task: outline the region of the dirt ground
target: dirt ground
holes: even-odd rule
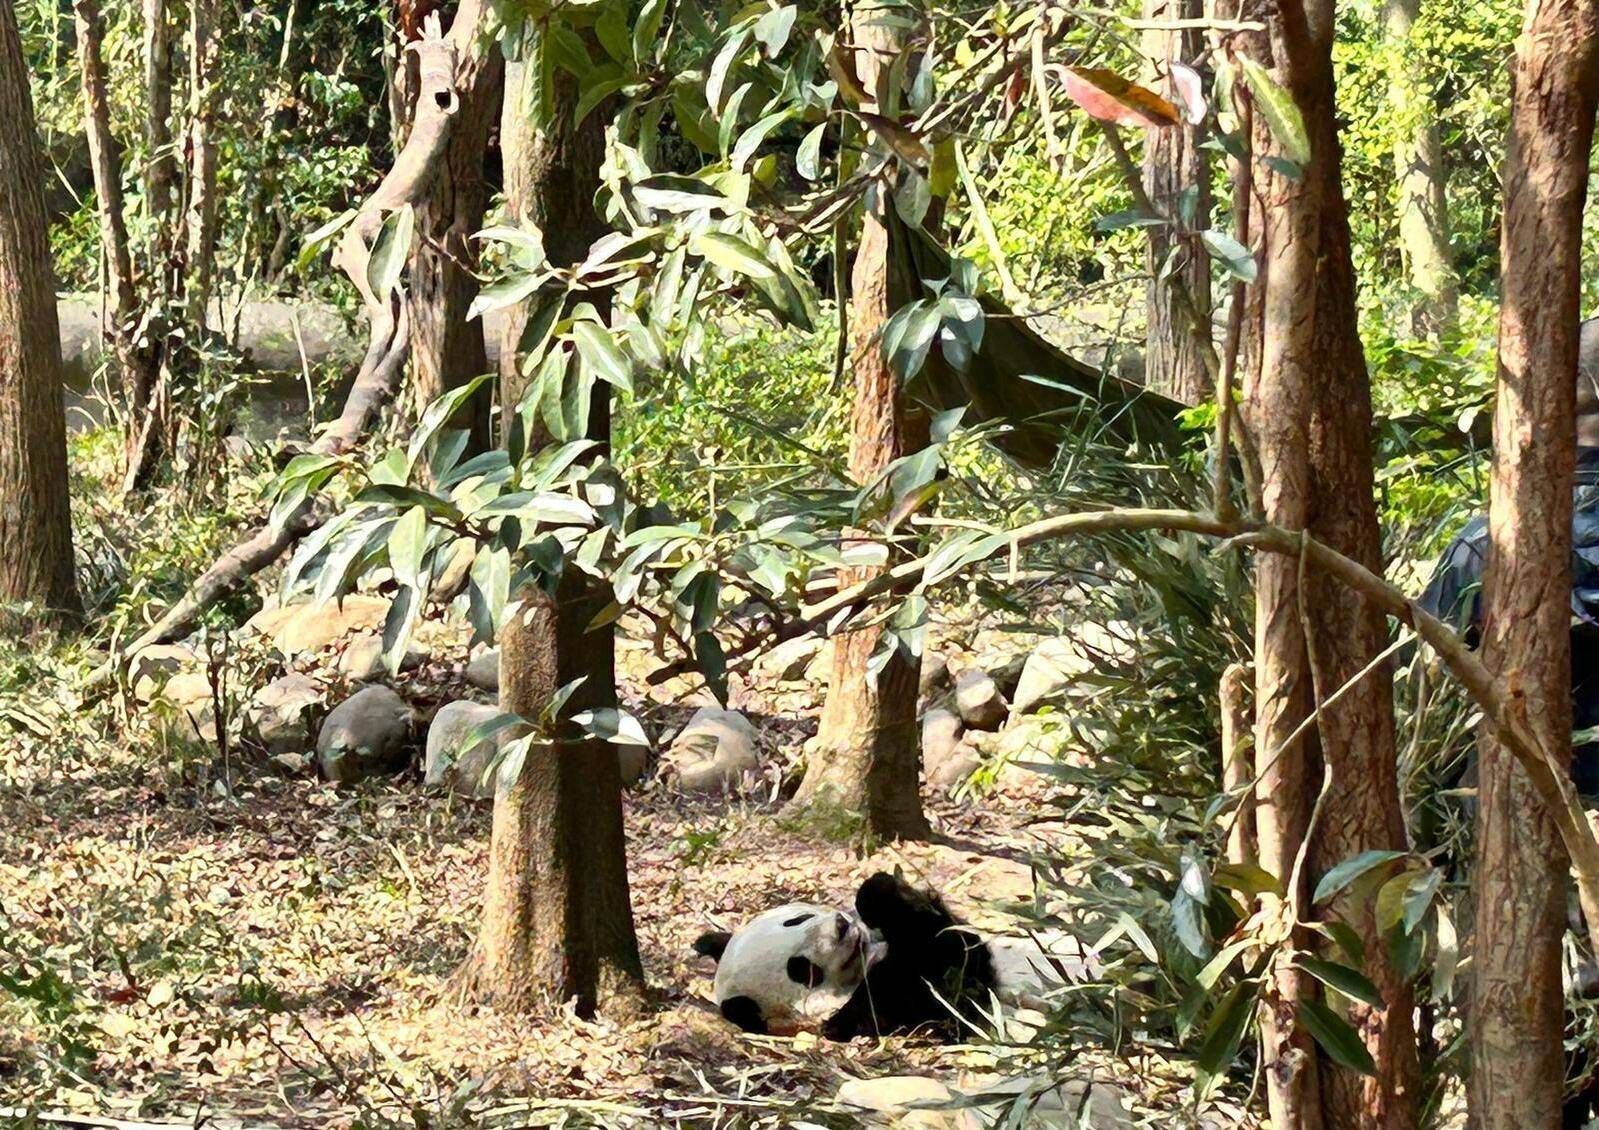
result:
[[[983,928],[1004,930],[1008,906],[1032,897],[1031,853],[1071,837],[1062,825],[1039,824],[1029,799],[994,795],[973,806],[928,796],[937,842],[862,851],[800,835],[781,819],[775,783],[813,725],[808,708],[745,696],[773,770],[771,782],[744,797],[687,799],[650,780],[626,797],[633,907],[654,1009],[629,1023],[459,1011],[443,990],[473,938],[489,836],[489,807],[423,791],[414,774],[341,788],[259,764],[236,766],[231,793],[205,774],[173,783],[170,772],[92,743],[58,766],[10,767],[0,798],[0,936],[64,969],[74,991],[53,1018],[0,1031],[0,1107],[7,1102],[128,1120],[289,1127],[508,1125],[858,1125],[831,1100],[845,1079],[907,1073],[983,1079],[1040,1066],[1025,1049],[936,1047],[906,1040],[825,1044],[812,1037],[748,1038],[724,1023],[709,1002],[711,965],[690,950],[696,935],[788,900],[846,904],[866,874],[895,867],[942,892],[957,912]],[[1163,1126],[1188,1105],[1185,1070],[1154,1057],[1112,1060],[1083,1056],[1070,1066],[1073,1076],[1118,1079],[1130,1109]],[[20,1063],[39,1055],[57,1060],[66,1083],[48,1095],[25,1093]],[[74,1032],[94,1051],[76,1064],[64,1048]],[[684,706],[653,707],[652,724]]]

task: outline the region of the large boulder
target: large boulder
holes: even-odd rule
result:
[[[323,723],[316,745],[319,764],[325,777],[333,782],[348,783],[389,769],[402,759],[404,745],[409,735],[411,718],[409,709],[397,693],[386,686],[376,685],[363,688],[335,708]]]
[[[1118,1088],[1105,1083],[1074,1079],[1053,1083],[1022,1078],[1006,1079],[994,1076],[974,1076],[958,1080],[954,1087],[931,1076],[900,1075],[846,1080],[835,1094],[835,1104],[853,1113],[862,1125],[931,1130],[978,1130],[1011,1109],[1019,1097],[1027,1095],[1025,1126],[1042,1130],[1129,1130],[1134,1125]],[[927,1109],[953,1103],[971,1096],[980,1105],[943,1109]]]
[[[274,756],[303,753],[312,746],[310,716],[321,706],[324,691],[317,682],[305,674],[291,673],[273,681],[256,693],[247,709],[247,718],[269,754]]]
[[[383,659],[383,644],[381,635],[376,632],[362,632],[354,637],[345,648],[339,658],[338,670],[353,682],[372,682],[384,677],[388,672]],[[408,647],[401,663],[401,671],[413,670],[426,662],[427,654],[419,648]]]
[[[1071,686],[1078,678],[1097,670],[1131,661],[1135,657],[1130,629],[1119,623],[1106,624],[1086,623],[1073,635],[1056,637],[1044,641],[1026,658],[1012,702],[1012,709],[1019,714],[1033,711]]]
[[[835,1103],[855,1115],[861,1124],[869,1126],[888,1126],[918,1130],[978,1130],[985,1124],[975,1111],[966,1110],[918,1109],[948,1103],[954,1099],[954,1092],[940,1080],[928,1076],[901,1075],[862,1079],[849,1079],[840,1086],[835,1096]]]
[[[957,710],[964,724],[970,729],[990,731],[1000,729],[1009,714],[1006,703],[996,683],[985,671],[976,667],[969,667],[960,671],[955,680],[955,697]]]
[[[435,787],[447,787],[461,794],[477,799],[491,798],[495,791],[495,781],[492,776],[485,780],[485,775],[494,758],[497,746],[492,739],[480,741],[467,749],[466,741],[472,731],[497,716],[498,707],[469,701],[454,701],[440,708],[429,727],[426,742],[424,764],[424,784]]]
[[[277,650],[288,656],[318,652],[338,641],[357,634],[381,629],[387,616],[391,602],[386,598],[361,594],[349,594],[339,601],[297,604],[259,612],[247,625],[270,639]]]
[[[208,674],[203,671],[182,670],[166,679],[150,700],[162,721],[163,727],[172,738],[186,741],[215,742],[217,738],[213,692]]]
[[[482,690],[498,693],[500,682],[499,649],[492,647],[483,650],[472,656],[466,665],[465,674],[468,683]]]
[[[741,713],[714,707],[702,707],[674,739],[665,759],[670,774],[682,790],[689,792],[723,792],[737,785],[745,773],[758,769],[755,728]]]
[[[921,728],[923,773],[928,786],[940,791],[952,791],[966,781],[981,763],[981,759],[974,749],[962,739],[962,722],[956,714],[946,709],[936,708],[924,714]]]
[[[780,681],[796,681],[804,679],[810,666],[824,650],[825,640],[815,635],[805,635],[781,642],[761,655],[754,666],[754,672],[760,679]]]

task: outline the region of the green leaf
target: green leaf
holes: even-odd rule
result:
[[[632,188],[633,197],[641,206],[657,211],[678,214],[686,214],[704,211],[717,211],[728,215],[735,211],[735,205],[714,187],[697,178],[673,174],[661,174],[637,183]]]
[[[656,43],[667,7],[667,0],[646,0],[641,9],[632,33],[632,50],[634,62],[640,66],[653,56]]]
[[[614,0],[601,11],[595,22],[594,29],[596,37],[608,55],[618,63],[630,63],[633,58],[628,22],[627,4]]]
[[[1268,871],[1256,864],[1246,862],[1222,864],[1212,873],[1212,880],[1216,885],[1252,897],[1265,893],[1271,893],[1281,897],[1283,893],[1281,882]]]
[[[416,584],[427,542],[428,526],[426,510],[419,505],[407,510],[395,524],[389,535],[388,548],[389,563],[396,579],[400,584],[409,586]]]
[[[1405,856],[1405,852],[1390,850],[1375,850],[1364,852],[1342,861],[1327,872],[1318,883],[1313,894],[1313,902],[1320,903],[1335,895],[1361,876],[1376,868]]]
[[[367,266],[367,280],[372,293],[381,299],[396,290],[409,254],[414,227],[414,209],[408,204],[387,216],[373,245]]]
[[[357,210],[351,209],[338,214],[306,236],[297,263],[298,270],[304,273],[322,251],[357,215]]]
[[[741,172],[749,160],[772,131],[797,115],[797,110],[791,107],[764,116],[742,134],[732,149],[730,160],[731,168],[735,171]]]
[[[726,233],[713,231],[699,234],[690,242],[690,250],[715,264],[752,279],[776,278],[777,271],[761,252],[741,238]]]
[[[1219,950],[1200,971],[1196,978],[1196,982],[1207,991],[1214,985],[1221,975],[1242,952],[1258,943],[1253,937],[1231,943]]]
[[[1296,956],[1296,964],[1322,982],[1349,997],[1376,1008],[1382,1008],[1383,1001],[1375,985],[1362,973],[1348,966],[1306,954]]]
[[[1181,944],[1196,958],[1205,958],[1210,949],[1204,922],[1201,904],[1190,895],[1187,890],[1180,888],[1170,902],[1174,929]]]
[[[707,102],[713,113],[720,117],[723,110],[723,90],[743,48],[750,42],[751,32],[749,26],[744,26],[725,42],[715,58],[708,74],[705,90]]]
[[[1403,911],[1402,922],[1405,933],[1412,933],[1426,914],[1443,879],[1443,872],[1436,868],[1431,868],[1419,875],[1413,876],[1403,901]]]
[[[820,176],[821,146],[827,126],[825,120],[809,131],[798,147],[796,153],[796,171],[807,180],[814,181]]]
[[[601,708],[579,712],[572,716],[572,721],[579,725],[590,736],[615,744],[648,747],[649,741],[640,721],[632,714],[616,708]]]
[[[510,276],[500,279],[479,291],[469,307],[466,317],[468,321],[479,318],[486,313],[519,303],[538,290],[543,281],[543,276],[536,274]]]
[[[1252,1014],[1255,1002],[1254,987],[1250,982],[1241,982],[1229,991],[1210,1018],[1197,1055],[1199,1070],[1211,1076],[1221,1075],[1235,1058]]]
[[[775,59],[786,44],[795,22],[797,11],[795,5],[786,5],[768,12],[756,22],[753,33],[755,40],[761,44],[768,58]]]
[[[1369,1052],[1350,1025],[1320,1001],[1300,1000],[1296,1007],[1296,1015],[1299,1023],[1327,1053],[1335,1063],[1364,1075],[1375,1074],[1375,1065]]]
[[[1229,234],[1212,229],[1200,233],[1201,242],[1210,256],[1219,262],[1235,277],[1247,283],[1253,283],[1258,276],[1258,267],[1250,251]]]
[[[1282,147],[1285,155],[1301,167],[1308,165],[1311,159],[1311,146],[1302,116],[1290,92],[1276,82],[1268,70],[1255,60],[1241,54],[1238,58],[1248,84],[1262,112],[1273,135]]]
[[[581,357],[591,366],[597,375],[608,383],[625,391],[632,391],[633,364],[630,358],[617,344],[608,328],[592,321],[579,321],[573,325],[572,333]]]

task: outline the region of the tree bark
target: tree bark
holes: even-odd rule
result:
[[[484,166],[489,136],[501,113],[504,65],[499,47],[491,45],[463,62],[461,77],[461,110],[433,190],[417,210],[417,236],[410,263],[412,402],[417,415],[441,395],[489,371],[482,319],[467,320],[467,313],[479,289],[475,274],[479,253],[472,235],[481,230],[489,195]],[[491,393],[487,387],[465,409],[454,425],[471,429],[470,452],[488,448]]]
[[[133,469],[140,452],[139,438],[146,420],[160,367],[153,348],[141,343],[142,313],[137,294],[121,184],[122,170],[111,128],[106,76],[101,49],[105,27],[96,0],[75,0],[74,7],[86,131],[100,219],[102,254],[106,263],[111,302],[110,319],[105,331],[117,359],[126,421],[124,431],[124,478],[136,478]]]
[[[1411,29],[1419,13],[1420,0],[1384,0],[1384,29],[1388,61],[1388,99],[1395,126],[1394,151],[1399,239],[1407,280],[1415,296],[1412,308],[1412,332],[1433,337],[1455,324],[1458,314],[1458,280],[1452,263],[1445,171],[1436,110],[1410,45]]]
[[[1170,283],[1159,277],[1165,262],[1180,242],[1174,229],[1160,225],[1148,229],[1146,308],[1145,384],[1187,406],[1202,403],[1213,394],[1201,347],[1193,332],[1190,314],[1177,302]],[[1200,147],[1200,130],[1185,120],[1180,126],[1146,131],[1143,171],[1145,191],[1163,214],[1178,216],[1180,200],[1188,193],[1193,198],[1192,213],[1184,225],[1196,231],[1208,227],[1211,208],[1208,164]],[[1170,75],[1172,63],[1196,64],[1206,49],[1202,27],[1177,30],[1154,28],[1144,32],[1144,52],[1155,61],[1161,78]],[[1210,266],[1208,257],[1190,242],[1180,253],[1182,260],[1176,272],[1193,304],[1208,325],[1211,306]],[[1144,0],[1144,18],[1153,21],[1203,18],[1203,0]]]
[[[920,800],[921,751],[916,715],[921,659],[908,659],[898,650],[872,679],[867,666],[883,638],[881,626],[852,628],[831,640],[831,675],[819,731],[800,787],[791,804],[794,809],[836,810],[864,816],[868,832],[880,838],[923,838],[931,833]],[[893,461],[924,447],[929,440],[927,415],[910,401],[880,346],[880,334],[888,318],[909,298],[895,285],[891,257],[896,254],[884,217],[866,208],[852,270],[848,335],[854,382],[849,469],[857,483],[869,483]],[[909,37],[901,15],[863,6],[852,15],[856,66],[864,90],[877,91],[880,71],[906,50]],[[841,573],[841,588],[871,576],[877,570],[865,569]],[[880,207],[892,207],[886,192],[879,194]]]
[[[1502,298],[1490,505],[1490,547],[1484,582],[1484,659],[1529,729],[1563,760],[1569,759],[1571,726],[1570,641],[1571,523],[1583,207],[1599,86],[1599,2],[1564,0],[1530,5],[1516,51],[1501,244]],[[1480,763],[1474,987],[1469,1021],[1472,1056],[1469,1096],[1473,1124],[1483,1128],[1559,1126],[1564,1075],[1561,940],[1565,922],[1566,858],[1552,814],[1508,752],[1485,729]]]
[[[611,744],[584,736],[567,718],[578,710],[616,707],[613,629],[588,627],[612,599],[607,588],[569,564],[552,595],[533,585],[520,594],[524,606],[509,616],[500,633],[501,710],[536,718],[557,689],[580,677],[584,680],[555,724],[555,738],[531,750],[518,777],[496,791],[484,912],[477,944],[456,982],[463,997],[523,1011],[575,1000],[580,1013],[629,1011],[642,993],[642,971],[630,904],[618,758]],[[604,228],[593,206],[604,148],[603,116],[591,115],[581,127],[571,123],[578,93],[574,79],[562,73],[556,82],[551,107],[535,108],[539,78],[536,61],[508,61],[501,131],[508,218],[544,231],[548,260],[564,265],[579,261]],[[526,309],[510,319],[500,346],[503,401],[509,414],[525,390],[516,361]],[[609,389],[598,383],[591,406],[588,436],[609,443]]]
[[[1256,163],[1254,208],[1248,225],[1261,276],[1248,295],[1245,406],[1262,473],[1261,505],[1266,522],[1304,531],[1375,572],[1382,572],[1372,468],[1370,387],[1358,332],[1347,210],[1342,194],[1332,69],[1333,13],[1331,0],[1256,5],[1251,14],[1268,28],[1245,47],[1256,60],[1269,61],[1299,108],[1310,142],[1311,158],[1297,179]],[[1396,781],[1391,678],[1385,666],[1322,711],[1311,730],[1290,744],[1288,739],[1324,696],[1349,681],[1380,653],[1388,641],[1383,615],[1325,576],[1309,576],[1301,592],[1300,563],[1290,558],[1263,558],[1256,570],[1256,765],[1261,777],[1255,813],[1261,865],[1287,882],[1303,849],[1310,865],[1288,896],[1303,918],[1308,912],[1304,885],[1343,859],[1366,850],[1404,847],[1405,834]],[[1346,896],[1334,902],[1329,913],[1353,926],[1366,944],[1366,971],[1382,993],[1384,1009],[1352,1004],[1347,1018],[1364,1040],[1378,1071],[1367,1079],[1332,1064],[1293,1020],[1296,1002],[1317,992],[1310,978],[1285,964],[1279,968],[1263,1031],[1273,1124],[1285,1126],[1415,1126],[1419,1093],[1410,989],[1395,975],[1369,905]],[[1255,155],[1282,155],[1279,141],[1256,114]],[[1325,774],[1326,793],[1319,827],[1308,825]]]
[[[185,230],[185,295],[191,327],[197,332],[204,329],[214,276],[217,223],[217,143],[215,135],[220,57],[217,21],[219,0],[190,0],[191,31],[189,56],[190,72],[190,98],[187,146],[189,160]]]
[[[0,202],[0,341],[0,605],[0,629],[15,630],[38,618],[75,613],[80,606],[74,580],[65,437],[62,364],[43,187],[47,179],[36,132],[27,71],[12,5],[0,4]]]
[[[172,212],[177,170],[170,129],[172,106],[172,65],[166,0],[143,0],[143,52],[145,69],[146,101],[145,138],[148,152],[144,172],[145,202],[153,240],[150,252],[150,274],[160,280],[159,289],[164,296],[173,290],[171,257],[174,249]]]
[[[1248,702],[1250,671],[1246,665],[1234,663],[1224,670],[1219,683],[1220,735],[1222,758],[1222,782],[1224,790],[1244,789],[1254,777],[1252,751],[1245,738],[1252,730],[1253,713]],[[1253,796],[1245,793],[1241,798],[1227,839],[1227,859],[1234,864],[1255,863],[1257,855]]]

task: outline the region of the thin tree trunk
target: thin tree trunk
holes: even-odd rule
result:
[[[484,912],[476,946],[456,982],[464,998],[525,1010],[575,1000],[580,1013],[630,1011],[642,991],[642,971],[630,904],[618,760],[614,746],[585,736],[565,718],[556,723],[556,739],[533,748],[515,782],[496,791]],[[571,124],[578,91],[571,76],[559,75],[550,107],[537,108],[538,65],[530,60],[508,62],[501,131],[508,217],[543,231],[551,263],[576,263],[604,229],[593,207],[604,146],[602,115],[592,115],[578,128]],[[612,599],[607,588],[569,565],[552,595],[532,585],[519,594],[524,603],[500,630],[501,709],[534,718],[557,689],[581,677],[584,681],[561,714],[616,706],[613,629],[588,627]],[[519,402],[525,385],[517,367],[518,346],[527,311],[511,317],[500,346],[503,401],[508,410]],[[591,404],[588,436],[609,443],[609,389],[598,383]]]
[[[139,456],[139,439],[159,370],[153,351],[140,343],[141,310],[136,291],[132,257],[126,224],[120,162],[111,128],[105,69],[101,50],[104,28],[97,0],[75,0],[74,6],[87,138],[101,224],[101,243],[111,295],[110,324],[104,328],[117,358],[127,423],[124,430],[124,471],[127,476]]]
[[[417,414],[444,393],[489,371],[482,320],[465,316],[479,289],[474,273],[479,253],[472,236],[481,229],[489,195],[484,166],[488,139],[501,113],[504,65],[499,47],[491,46],[468,61],[462,73],[462,107],[433,192],[417,211],[417,238],[411,258],[410,285],[411,307],[412,401]],[[472,429],[471,451],[488,448],[490,392],[486,389],[467,407],[456,425]]]
[[[218,0],[191,0],[189,132],[187,142],[189,165],[188,173],[185,254],[185,294],[193,329],[198,332],[205,328],[214,275],[217,220],[217,145],[215,127],[220,59],[219,30],[217,26]]]
[[[48,183],[36,133],[27,72],[12,5],[0,3],[0,202],[0,345],[0,604],[0,626],[9,631],[53,614],[75,613],[80,607],[74,580],[63,405],[64,382],[43,188]],[[15,605],[34,604],[32,612],[21,612]]]
[[[1174,230],[1161,226],[1150,228],[1147,254],[1145,384],[1186,405],[1200,404],[1211,396],[1211,383],[1187,311],[1177,308],[1173,288],[1159,276],[1177,241]],[[1185,121],[1177,127],[1147,131],[1143,163],[1145,191],[1163,214],[1180,215],[1179,202],[1192,199],[1192,209],[1184,221],[1196,231],[1208,227],[1211,208],[1210,174],[1198,129]],[[1202,27],[1179,30],[1153,28],[1144,33],[1144,52],[1156,61],[1163,80],[1174,63],[1194,65],[1206,49]],[[1178,273],[1192,302],[1208,323],[1211,304],[1210,267],[1207,255],[1191,244],[1184,249]],[[1203,0],[1144,0],[1144,19],[1158,21],[1201,18],[1204,14]],[[1171,92],[1168,82],[1158,84]]]
[[[1252,729],[1252,713],[1248,699],[1251,671],[1245,664],[1234,663],[1224,670],[1219,683],[1220,731],[1223,788],[1228,791],[1244,789],[1254,777],[1254,763],[1247,737]],[[1255,863],[1257,855],[1253,796],[1245,794],[1241,798],[1228,835],[1227,859],[1234,864]]]
[[[1331,55],[1333,25],[1331,0],[1304,4],[1259,4],[1251,13],[1269,28],[1246,47],[1255,58],[1270,61],[1304,117],[1312,157],[1296,179],[1257,163],[1254,169],[1257,209],[1249,224],[1261,273],[1245,311],[1251,349],[1243,394],[1262,472],[1262,510],[1267,522],[1310,533],[1375,572],[1382,570],[1372,471],[1370,387],[1358,332],[1347,210],[1342,196]],[[1349,855],[1405,845],[1396,777],[1391,678],[1381,669],[1322,710],[1312,730],[1289,745],[1289,736],[1327,694],[1354,678],[1388,643],[1382,615],[1325,576],[1310,575],[1301,592],[1298,561],[1262,558],[1257,564],[1256,651],[1256,759],[1262,778],[1256,815],[1261,865],[1287,881],[1303,849],[1309,855],[1302,885]],[[1378,1068],[1369,1079],[1331,1064],[1294,1020],[1297,1003],[1318,991],[1308,977],[1285,964],[1279,968],[1264,1028],[1268,1091],[1274,1125],[1301,1127],[1366,1125],[1408,1127],[1416,1125],[1418,1086],[1411,991],[1394,973],[1368,903],[1346,896],[1329,908],[1366,942],[1366,970],[1383,995],[1384,1009],[1352,1004],[1346,1017],[1363,1038]],[[1254,153],[1281,155],[1278,140],[1257,114]],[[1287,892],[1303,919],[1309,912],[1304,886]],[[1321,821],[1312,831],[1309,816],[1324,786]]]
[[[1501,253],[1503,291],[1489,517],[1491,541],[1484,583],[1484,661],[1509,692],[1526,725],[1550,748],[1569,758],[1571,725],[1570,643],[1571,523],[1583,207],[1599,86],[1599,2],[1563,0],[1529,5],[1526,26],[1516,44]],[[1469,1023],[1472,1054],[1469,1096],[1473,1125],[1486,1128],[1560,1126],[1564,1063],[1560,943],[1565,921],[1566,857],[1554,821],[1514,759],[1485,730],[1480,764],[1474,985]]]
[[[178,172],[170,132],[172,105],[172,65],[166,0],[143,0],[143,52],[145,69],[146,103],[145,136],[148,152],[144,172],[145,200],[153,241],[150,251],[150,274],[161,280],[159,292],[168,297],[172,289],[170,260],[173,252],[173,201]]]
[[[1395,126],[1394,151],[1399,236],[1407,280],[1415,295],[1412,311],[1412,331],[1421,336],[1434,336],[1453,325],[1458,317],[1458,282],[1452,261],[1443,151],[1431,94],[1417,69],[1415,54],[1410,48],[1411,29],[1420,11],[1420,0],[1384,0],[1384,26],[1389,68],[1389,104]]]
[[[792,803],[794,809],[837,810],[864,816],[869,833],[882,838],[922,838],[931,833],[920,800],[920,746],[916,712],[921,661],[897,652],[872,678],[868,665],[884,636],[881,626],[853,628],[832,639],[829,689],[819,730],[803,781]],[[883,324],[909,297],[898,293],[890,258],[895,252],[884,217],[866,209],[852,270],[849,319],[849,360],[855,378],[849,463],[851,476],[862,485],[875,479],[891,462],[924,447],[929,440],[927,415],[911,403],[879,344]],[[880,71],[906,50],[909,37],[903,13],[863,7],[852,17],[857,72],[865,90],[877,91]],[[840,585],[845,587],[871,576],[875,569],[841,573]],[[880,206],[890,207],[884,192]]]

